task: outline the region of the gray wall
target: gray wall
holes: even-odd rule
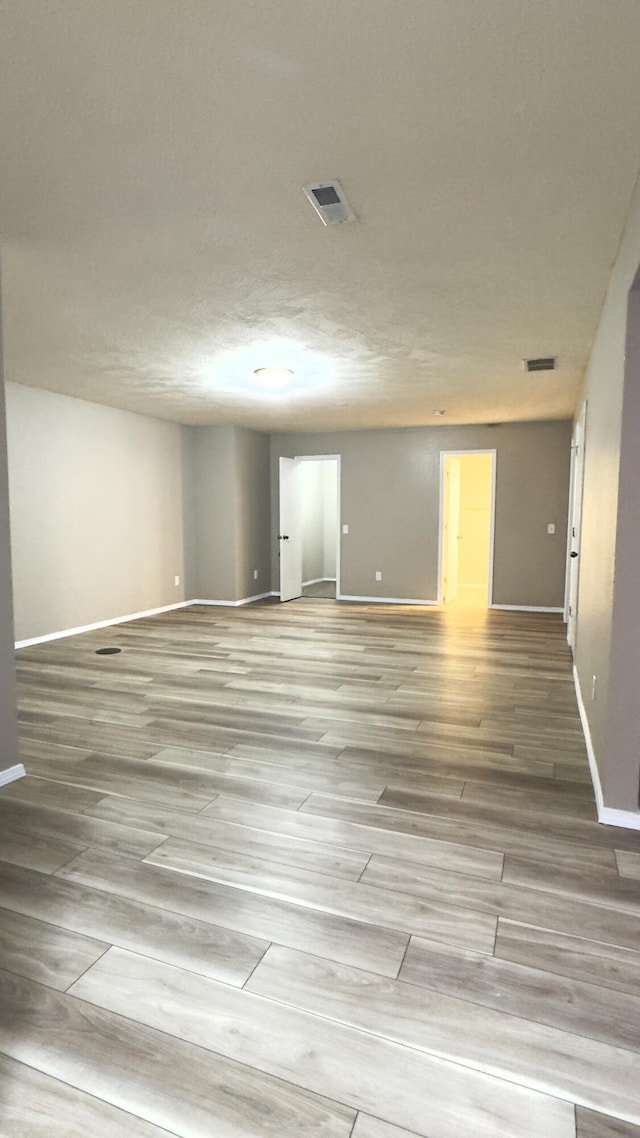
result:
[[[13,618],[9,509],[6,438],[5,401],[3,370],[1,323],[0,318],[0,772],[18,763]]]
[[[586,377],[583,399],[587,405],[583,518],[575,661],[606,806],[636,812],[638,808],[638,761],[640,730],[637,678],[640,670],[640,620],[638,616],[638,579],[640,519],[638,515],[640,476],[640,359],[638,298],[633,296],[629,343],[625,345],[629,293],[640,264],[640,193],[637,189],[612,274]],[[596,699],[591,699],[592,677],[597,676]]]
[[[236,584],[236,474],[235,463],[236,435],[234,427],[199,427],[190,429],[192,452],[191,492],[193,501],[192,515],[195,526],[195,537],[193,543],[193,561],[189,564],[187,575],[190,588],[190,598],[233,601],[237,599]]]
[[[270,590],[270,493],[269,489],[270,453],[269,436],[239,427],[236,431],[236,480],[237,484],[236,507],[236,600],[261,594]],[[254,570],[258,571],[258,578],[254,580]]]
[[[182,430],[179,426],[52,393],[7,384],[7,409],[15,620],[16,639],[21,640],[172,604],[183,600]],[[182,580],[179,588],[174,585],[175,574]]]
[[[187,446],[191,448],[185,516],[189,524],[187,578],[190,599],[229,601],[241,600],[270,590],[269,442],[267,436],[246,429],[227,426],[186,428]]]
[[[316,434],[273,435],[271,440],[272,534],[277,534],[279,456],[341,454],[341,523],[348,523],[351,532],[341,538],[341,593],[345,595],[436,601],[438,590],[438,571],[440,454],[441,450],[497,449],[496,521],[493,601],[497,604],[562,608],[564,596],[570,443],[570,424],[565,422],[506,424],[498,427],[466,426]],[[278,588],[279,572],[277,541],[272,542],[272,578],[274,590]],[[546,534],[547,523],[555,522],[555,536]],[[382,571],[382,582],[375,582],[375,570]]]

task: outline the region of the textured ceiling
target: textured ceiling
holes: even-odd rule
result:
[[[237,423],[260,429],[325,429],[569,417],[572,412],[634,184],[640,155],[639,0],[225,0],[4,0],[0,4],[0,207],[7,379],[187,423]],[[303,195],[302,184],[339,177],[359,219],[354,224],[324,229]],[[253,368],[279,364],[296,371],[291,390],[263,393],[252,378]],[[524,376],[523,356],[558,354],[561,369],[552,375]]]

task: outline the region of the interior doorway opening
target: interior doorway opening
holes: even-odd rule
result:
[[[495,482],[495,451],[469,452],[442,452],[441,459],[440,599],[442,604],[486,609],[491,604],[492,582]]]
[[[339,487],[339,456],[310,456],[280,460],[280,596],[282,601],[301,596],[335,599],[339,594]]]

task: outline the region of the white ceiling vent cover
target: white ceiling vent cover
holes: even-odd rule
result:
[[[340,184],[337,180],[327,182],[315,183],[303,187],[303,191],[325,226],[355,221],[356,216],[348,201]]]

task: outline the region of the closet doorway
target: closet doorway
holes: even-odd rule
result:
[[[301,596],[335,599],[339,594],[339,547],[340,457],[334,456],[308,456],[280,460],[280,593],[282,601]]]

